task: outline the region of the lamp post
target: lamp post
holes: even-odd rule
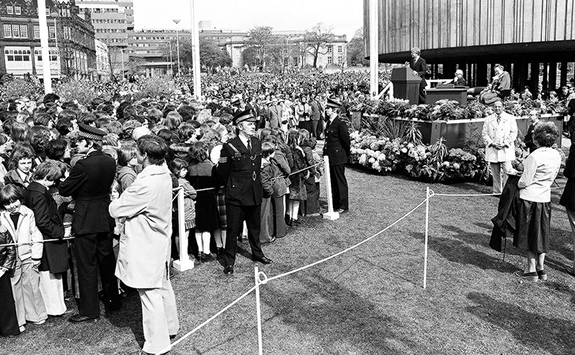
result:
[[[179,35],[179,31],[177,26],[180,21],[179,19],[174,19],[173,21],[176,25],[176,30],[177,48],[177,53],[178,71],[178,75],[180,75],[181,68],[180,65],[180,54]]]
[[[121,50],[121,56],[122,72],[122,82],[125,78],[124,61],[124,50],[123,48],[119,49]]]

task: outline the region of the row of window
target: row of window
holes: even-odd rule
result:
[[[3,34],[4,38],[30,38],[28,30],[28,25],[3,24]],[[38,25],[34,25],[33,36],[34,39],[40,39],[40,28]],[[56,38],[55,26],[49,26],[49,38],[53,39]]]
[[[5,49],[5,55],[6,61],[10,62],[17,61],[15,62],[22,61],[31,61],[30,57],[32,52],[28,49]],[[49,57],[50,61],[58,61],[58,51],[50,49],[49,52]],[[37,61],[42,61],[42,54],[41,50],[33,50]]]
[[[127,22],[123,19],[92,19],[92,23],[114,23],[123,24]]]
[[[21,7],[22,6],[9,4],[9,5],[6,6],[7,14],[12,15],[21,15]]]
[[[126,29],[96,29],[95,32],[98,33],[126,33]]]
[[[343,58],[344,57],[340,56],[337,59],[337,64],[340,65],[343,63]],[[327,60],[328,64],[333,64],[333,57],[328,57]]]
[[[333,51],[333,47],[334,47],[333,45],[329,45],[327,48],[327,53],[332,53]],[[341,46],[337,46],[337,52],[339,53],[343,53],[343,46],[339,45]]]

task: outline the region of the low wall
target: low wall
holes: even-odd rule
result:
[[[436,121],[431,121],[415,120],[397,117],[392,120],[408,123],[416,122],[422,134],[422,141],[426,144],[433,144],[442,137],[445,139],[445,143],[448,148],[462,148],[465,144],[480,147],[484,145],[481,135],[485,118],[459,120],[445,121],[440,120]],[[554,122],[560,133],[556,144],[561,148],[561,139],[563,132],[563,116],[553,115],[542,115],[541,121],[547,121]],[[518,136],[523,137],[527,132],[530,121],[529,117],[518,117],[516,120],[518,128]]]

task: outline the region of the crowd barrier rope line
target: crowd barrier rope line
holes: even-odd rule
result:
[[[412,214],[430,199],[426,198],[415,207],[390,225],[364,240],[330,256],[322,259],[310,264],[276,276],[268,277],[264,272],[258,271],[256,266],[256,285],[251,288],[238,298],[227,306],[193,329],[171,344],[160,352],[161,353],[171,350],[172,347],[178,344],[193,334],[219,316],[259,287],[261,285],[267,284],[268,282],[305,270],[314,266],[325,262],[354,249],[364,244],[380,235],[394,226]]]
[[[76,238],[74,237],[65,237],[65,238],[58,239],[60,238],[42,240],[36,241],[24,242],[12,243],[0,244],[0,247],[13,246],[31,245],[40,243],[55,242],[70,240],[72,240]]]

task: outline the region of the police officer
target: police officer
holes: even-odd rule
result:
[[[117,310],[120,305],[116,278],[114,274],[115,268],[115,258],[112,246],[112,237],[114,222],[107,209],[110,203],[110,189],[115,177],[116,165],[114,159],[102,152],[102,140],[106,132],[90,126],[80,123],[77,146],[79,154],[86,154],[85,158],[78,161],[72,169],[68,178],[61,183],[58,190],[62,196],[72,196],[75,202],[74,214],[72,224],[72,231],[75,235],[74,244],[78,266],[79,289],[80,293],[79,312],[68,319],[72,322],[79,322],[97,320],[100,315],[100,310],[98,296],[98,270],[100,275],[104,295],[103,299],[107,310],[112,311]]]
[[[273,263],[262,252],[260,241],[260,229],[261,219],[260,214],[263,191],[260,174],[261,158],[261,141],[254,137],[256,130],[256,119],[249,109],[236,114],[233,121],[237,127],[237,136],[223,146],[218,166],[218,172],[225,187],[225,192],[227,215],[227,230],[226,245],[224,255],[224,274],[232,274],[234,270],[237,244],[237,237],[241,232],[244,219],[248,228],[248,236],[252,254],[252,260],[266,264]]]
[[[348,190],[348,186],[345,174],[345,165],[348,161],[350,154],[350,138],[348,129],[345,123],[338,116],[342,108],[341,103],[328,97],[326,108],[326,117],[325,142],[323,155],[329,157],[329,164],[331,179],[331,186],[334,210],[339,213],[345,213],[349,211]]]

